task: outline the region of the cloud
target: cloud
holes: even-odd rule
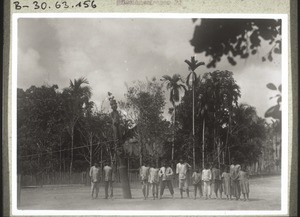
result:
[[[19,49],[18,54],[18,87],[24,88],[28,88],[32,85],[34,85],[39,86],[44,84],[47,80],[47,74],[45,68],[43,68],[40,64],[40,56],[39,52],[31,48],[25,51],[21,49]]]
[[[262,65],[256,65],[252,64],[243,70],[238,74],[234,75],[236,80],[238,84],[241,88],[241,95],[240,103],[246,103],[253,106],[257,107],[257,112],[259,116],[263,117],[266,110],[272,106],[276,104],[276,99],[270,100],[270,97],[276,96],[277,92],[267,89],[266,85],[271,82],[278,86],[281,84],[281,72],[279,68],[274,65],[270,64]]]
[[[190,19],[21,19],[19,23],[19,56],[18,87],[27,87],[32,84],[39,85],[45,83],[58,84],[60,88],[68,86],[69,81],[83,76],[89,80],[93,94],[92,99],[98,107],[107,96],[108,91],[112,92],[118,100],[122,100],[126,91],[125,81],[130,85],[132,81],[155,77],[159,78],[165,74],[173,75],[175,73],[181,74],[184,79],[188,75],[187,66],[184,61],[194,55],[193,48],[189,43],[194,31],[194,25]],[[281,66],[280,55],[275,56],[272,63],[267,62],[262,63],[261,58],[269,49],[268,45],[263,44],[259,54],[251,57],[246,60],[238,60],[237,66],[231,66],[225,58],[218,64],[216,69],[208,69],[202,66],[195,71],[201,75],[206,72],[226,69],[234,72],[234,77],[241,87],[242,93],[241,102],[245,102],[256,107],[259,115],[263,115],[264,111],[275,102],[268,99],[273,93],[266,88],[266,83],[273,82],[277,85],[281,82]],[[202,54],[197,54],[196,59],[208,63],[208,59]],[[166,90],[166,97],[167,101],[170,93]],[[167,102],[166,109],[172,105]]]
[[[59,67],[59,75],[65,80],[76,78],[84,76],[89,80],[92,86],[94,94],[99,102],[99,97],[107,94],[107,90],[113,92],[117,97],[122,98],[126,92],[125,82],[129,83],[133,80],[143,80],[147,77],[160,77],[164,74],[181,73],[187,69],[183,63],[184,57],[193,55],[192,48],[189,43],[189,39],[193,31],[191,20],[160,20],[138,19],[74,19],[50,19],[46,21],[56,32],[55,37],[61,46],[59,49],[59,56],[61,63]],[[177,34],[179,30],[182,34]]]

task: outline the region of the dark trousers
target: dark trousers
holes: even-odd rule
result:
[[[165,187],[168,186],[169,190],[172,196],[174,193],[173,186],[171,180],[163,180],[162,182],[161,180],[160,191],[160,196],[162,196],[164,192]]]
[[[110,197],[113,197],[113,182],[111,181],[105,181],[105,198],[108,198],[108,191],[110,191]]]
[[[197,190],[199,190],[199,196],[203,196],[202,187],[202,183],[200,182],[196,184],[192,184],[194,185],[194,194],[195,198],[197,194]]]
[[[238,199],[240,198],[241,192],[239,182],[239,180],[232,180],[231,178],[231,195],[237,198]]]

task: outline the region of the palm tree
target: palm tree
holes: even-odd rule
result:
[[[161,76],[164,78],[160,79],[165,82],[167,82],[167,89],[170,89],[170,102],[172,103],[173,107],[173,132],[172,151],[171,158],[173,161],[174,157],[174,142],[175,138],[176,122],[176,107],[175,103],[178,102],[179,102],[180,90],[182,89],[186,90],[186,87],[182,84],[177,83],[180,81],[183,82],[180,75],[178,74],[174,74],[172,77],[168,75]]]
[[[73,166],[73,162],[74,136],[74,132],[75,126],[79,119],[79,118],[83,116],[84,112],[84,107],[90,107],[86,105],[90,105],[89,99],[91,98],[91,90],[90,86],[88,86],[89,83],[86,78],[82,77],[78,79],[74,79],[74,83],[71,79],[70,82],[69,87],[64,89],[62,95],[64,99],[64,103],[63,107],[64,111],[64,115],[63,118],[66,125],[66,128],[71,138],[71,149],[70,151],[71,155],[69,171],[70,178],[71,178]],[[82,86],[85,85],[87,86]]]
[[[192,127],[193,139],[193,165],[195,169],[195,125],[194,120],[195,112],[194,103],[195,105],[194,98],[194,90],[195,82],[197,79],[197,74],[195,73],[195,69],[196,69],[200,66],[206,64],[203,62],[198,62],[193,55],[191,58],[191,61],[187,60],[183,61],[188,64],[189,74],[187,77],[186,83],[188,87],[190,87],[192,90],[192,95],[193,93],[192,100],[193,100],[192,105],[193,110],[192,111],[192,123],[193,129]]]

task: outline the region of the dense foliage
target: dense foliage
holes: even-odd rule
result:
[[[218,62],[220,62],[222,57],[226,55],[228,62],[232,65],[236,65],[236,58],[239,57],[243,59],[247,58],[251,55],[255,55],[259,53],[259,49],[264,41],[268,42],[271,46],[271,47],[266,56],[262,56],[262,61],[273,60],[272,54],[281,54],[281,20],[267,19],[201,19],[201,24],[196,26],[195,28],[193,37],[190,42],[194,49],[195,53],[203,53],[211,58],[210,62],[207,65],[208,68],[215,67]]]
[[[179,79],[177,75],[173,77],[176,83],[171,83],[173,78],[164,76],[163,83],[154,78],[150,80],[133,82],[128,88],[123,101],[119,101],[118,111],[121,116],[121,124],[127,137],[122,142],[121,147],[124,151],[124,157],[137,167],[146,161],[158,164],[162,160],[178,160],[183,157],[191,161],[195,159],[196,165],[200,166],[207,162],[218,162],[222,164],[229,164],[232,156],[241,163],[251,164],[257,162],[263,154],[269,152],[264,158],[270,157],[272,153],[270,148],[276,135],[276,145],[280,139],[280,125],[276,120],[273,125],[268,125],[263,118],[258,117],[254,107],[244,104],[239,104],[240,89],[233,77],[233,73],[225,70],[209,72],[195,78],[193,89],[183,87],[183,82],[179,85]],[[92,92],[86,79],[81,78],[71,83],[69,87],[65,88],[60,91],[57,85],[36,87],[32,86],[26,90],[18,89],[17,98],[18,126],[18,172],[25,174],[37,174],[58,171],[62,171],[71,173],[75,171],[84,171],[96,161],[112,161],[116,153],[116,149],[112,129],[111,114],[96,110],[94,104],[90,99]],[[167,80],[170,87],[178,90],[170,94],[173,108],[176,113],[176,118],[171,121],[166,120],[164,113],[166,102],[164,86]],[[193,90],[195,99],[194,108],[195,112],[194,117],[195,137],[192,133],[192,105]],[[178,94],[179,86],[184,89],[183,98],[171,97]],[[195,142],[195,156],[193,152],[193,146]]]

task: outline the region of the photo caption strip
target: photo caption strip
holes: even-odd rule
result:
[[[32,11],[41,12],[45,11],[45,12],[49,11],[53,12],[53,10],[59,12],[74,11],[88,9],[94,9],[98,10],[99,6],[99,0],[92,0],[70,1],[34,1],[30,2],[26,1],[17,1],[12,1],[12,9],[16,12],[25,12]],[[116,6],[124,6],[128,5],[141,6],[182,6],[182,0],[116,0],[115,3]]]

